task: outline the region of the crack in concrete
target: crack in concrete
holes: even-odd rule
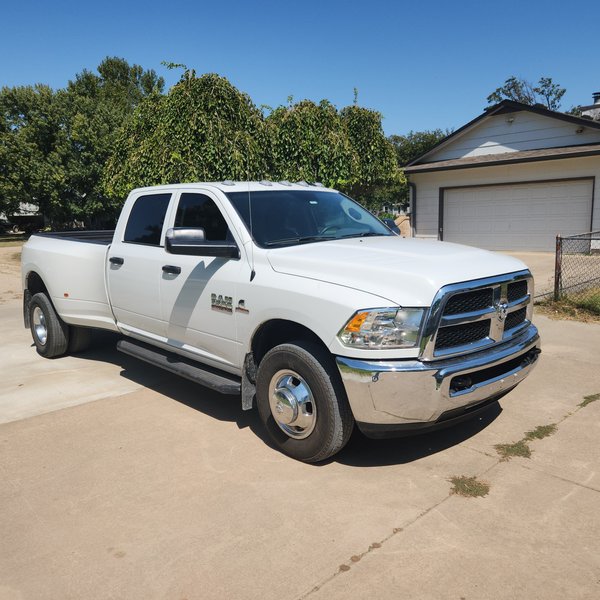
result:
[[[413,519],[409,521],[402,527],[395,527],[390,534],[379,541],[371,544],[368,549],[358,554],[352,555],[349,561],[351,563],[357,563],[364,557],[375,550],[382,548],[384,544],[397,535],[401,533],[437,508],[453,496],[450,494],[441,500],[420,513]],[[350,570],[351,566],[344,562],[335,573],[324,579],[308,591],[297,598],[297,600],[303,600],[319,590],[328,583],[332,581],[341,574]]]
[[[554,478],[563,482],[572,484],[579,487],[595,492],[600,493],[600,489],[575,481],[565,477],[548,472],[534,463],[533,464],[534,466],[520,463],[522,464],[518,465],[528,470],[543,474],[549,477]]]
[[[387,542],[398,534],[402,532],[440,506],[446,501],[454,495],[450,494],[418,515],[412,520],[402,527],[394,528],[390,534],[379,541],[370,545],[369,548],[361,553],[352,555],[349,560],[350,564],[342,563],[336,572],[324,579],[308,591],[297,598],[297,600],[304,600],[340,575],[351,570],[351,565],[358,562],[373,551],[382,547]],[[590,486],[547,472],[542,469],[536,468],[522,463],[517,465],[526,469],[537,472],[573,485],[595,492],[600,492],[600,490]],[[464,447],[469,450],[493,459],[496,461],[481,472],[477,477],[487,474],[501,464],[506,461],[494,455],[479,449],[465,445]],[[567,419],[586,407],[579,405],[573,411],[569,412],[556,422],[557,427]]]

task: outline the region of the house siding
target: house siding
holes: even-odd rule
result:
[[[424,173],[412,173],[409,180],[416,185],[417,196],[416,209],[416,227],[414,232],[417,237],[427,237],[438,238],[440,188],[511,183],[531,182],[566,178],[595,177],[596,179],[592,226],[593,230],[600,230],[600,201],[599,197],[600,179],[600,155],[591,157],[563,159],[549,161],[514,164]]]
[[[600,130],[585,126],[582,133],[577,133],[578,125],[525,111],[514,112],[514,113],[498,115],[489,118],[462,135],[452,139],[446,147],[442,147],[427,157],[419,164],[445,160],[529,150],[577,145],[600,143]],[[507,122],[508,117],[515,119],[512,123]]]

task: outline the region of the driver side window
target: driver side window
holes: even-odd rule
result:
[[[183,193],[180,198],[175,219],[175,227],[199,228],[203,228],[205,233],[205,239],[209,241],[223,241],[230,240],[231,238],[227,224],[221,212],[213,200],[209,197],[203,194],[195,193]]]

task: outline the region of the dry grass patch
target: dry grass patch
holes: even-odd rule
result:
[[[593,402],[594,402],[600,399],[600,393],[596,393],[591,395],[585,396],[583,400],[578,406],[582,408]]]
[[[542,439],[549,436],[553,434],[557,431],[557,424],[550,424],[548,425],[542,425],[537,427],[533,430],[526,432],[524,439],[526,441],[531,441],[535,439]]]
[[[481,497],[485,496],[489,493],[490,487],[488,483],[479,480],[475,477],[459,476],[455,476],[450,478],[452,485],[451,493],[465,497]]]
[[[531,450],[528,445],[526,440],[522,439],[512,444],[496,444],[494,447],[496,451],[501,457],[502,460],[506,461],[514,457],[531,458]]]
[[[532,430],[528,431],[522,439],[512,444],[497,444],[493,447],[500,456],[502,460],[506,461],[514,457],[530,458],[532,451],[529,446],[528,442],[535,440],[539,440],[554,434],[557,430],[557,424],[550,424],[546,425],[541,425]]]

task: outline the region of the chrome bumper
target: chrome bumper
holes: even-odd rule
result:
[[[473,406],[502,395],[522,381],[535,366],[540,349],[540,339],[536,328],[531,324],[521,335],[504,344],[480,352],[438,361],[424,362],[417,360],[369,361],[340,357],[335,357],[355,419],[359,424],[395,425],[428,424],[443,420],[445,414],[454,414],[459,409]]]

